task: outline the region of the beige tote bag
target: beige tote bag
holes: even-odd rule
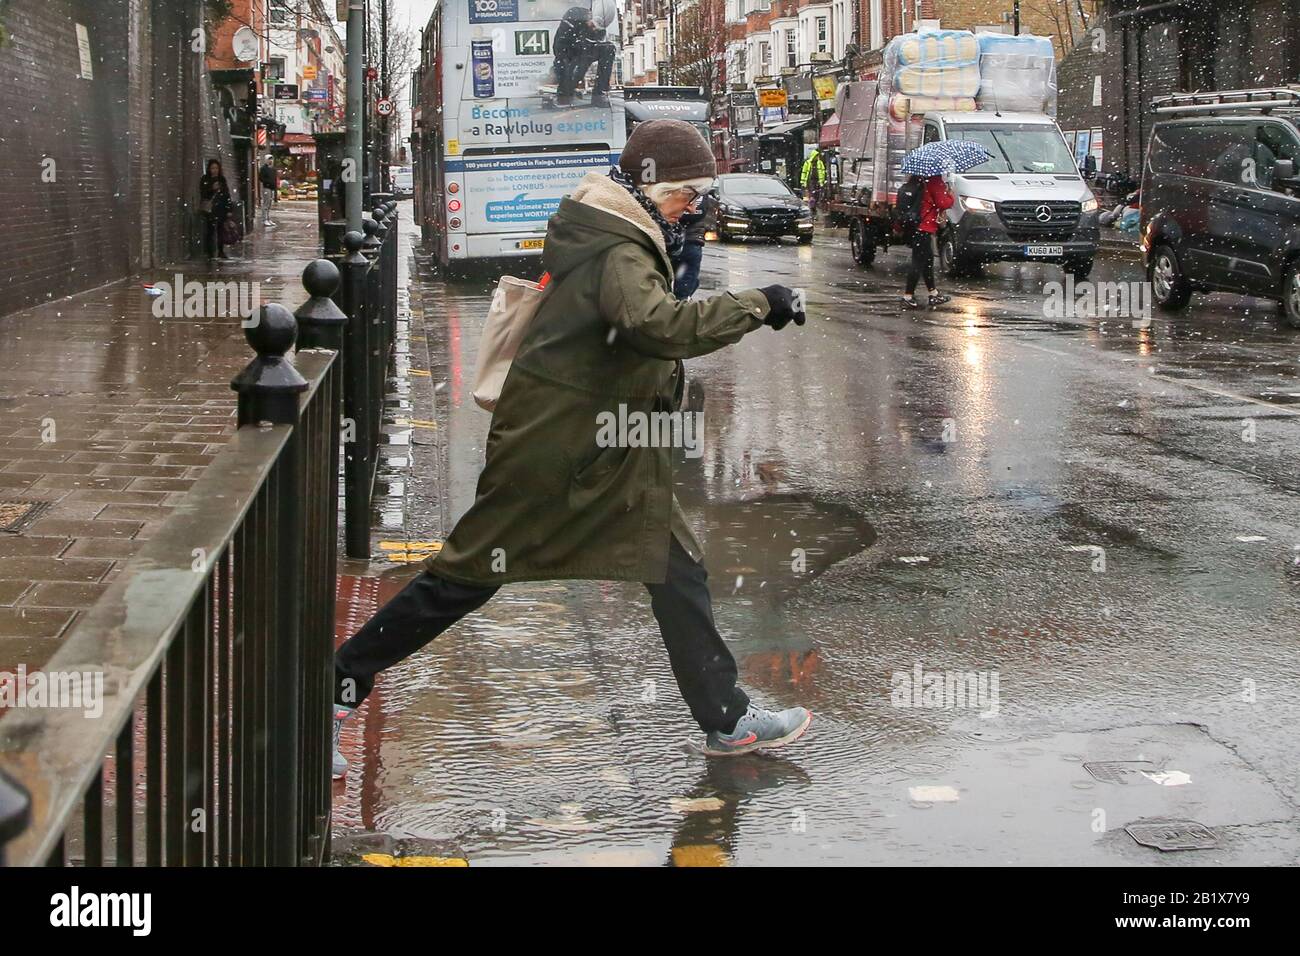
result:
[[[525,334],[530,326],[544,296],[545,288],[537,282],[508,276],[502,276],[494,293],[480,341],[474,380],[473,397],[478,406],[490,411],[495,409],[512,361]]]

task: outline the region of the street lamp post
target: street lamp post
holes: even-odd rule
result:
[[[380,0],[381,32],[381,97],[385,100],[389,100],[390,88],[388,37],[388,0]],[[380,125],[382,140],[379,164],[379,190],[386,192],[389,184],[388,171],[390,156],[390,120],[388,115],[380,116]]]
[[[363,219],[363,136],[362,125],[364,80],[363,76],[365,0],[348,0],[346,65],[347,73],[346,118],[346,165],[343,171],[347,226],[348,232],[361,232]]]

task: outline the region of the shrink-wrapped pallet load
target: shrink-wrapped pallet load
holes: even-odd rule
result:
[[[925,113],[981,110],[1056,113],[1055,51],[1047,38],[949,30],[930,30],[896,36],[887,44],[870,114],[861,120],[867,132],[855,170],[860,188],[870,184],[872,202],[893,202],[905,178],[901,172],[902,157],[923,142]]]
[[[1055,69],[1055,51],[1049,38],[1030,35],[1013,36],[993,33],[978,33],[980,83],[977,99],[980,110],[1043,113],[1056,116],[1057,85]]]
[[[890,116],[897,121],[903,121],[910,115],[936,111],[950,111],[955,112],[974,111],[978,108],[974,97],[938,97],[908,96],[896,93],[890,99]]]

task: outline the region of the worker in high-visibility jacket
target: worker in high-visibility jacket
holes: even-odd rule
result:
[[[801,187],[814,213],[822,186],[827,182],[827,173],[826,166],[819,149],[814,148],[805,161],[802,167],[800,182]]]

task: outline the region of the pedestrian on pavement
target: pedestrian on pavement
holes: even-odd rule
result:
[[[589,173],[550,219],[543,256],[548,278],[545,295],[516,353],[494,410],[475,501],[419,575],[336,651],[334,774],[342,777],[348,766],[337,749],[341,723],[368,694],[378,673],[409,656],[492,597],[503,583],[566,578],[644,582],[682,695],[705,736],[704,753],[723,756],[790,743],[806,730],[812,715],[801,707],[776,712],[757,707],[737,685],[737,664],[715,625],[701,549],[673,494],[672,449],[661,443],[609,438],[608,416],[637,416],[641,420],[679,408],[684,358],[711,353],[766,325],[776,330],[806,321],[791,289],[773,285],[684,303],[673,296],[671,256],[685,240],[679,217],[713,184],[717,169],[709,147],[690,123],[658,119],[638,125],[609,174]]]
[[[802,166],[800,184],[814,217],[821,191],[827,179],[827,173],[826,166],[819,149],[815,146]]]
[[[912,225],[909,241],[912,253],[903,303],[907,308],[918,309],[922,307],[915,297],[915,289],[923,277],[928,293],[928,305],[933,306],[949,301],[950,297],[936,291],[934,272],[935,241],[939,227],[939,214],[952,207],[955,199],[941,175],[922,177],[913,175],[899,192],[907,191],[908,198],[900,197],[898,206],[912,211],[903,213],[904,222]]]
[[[699,287],[699,278],[707,232],[716,227],[716,200],[712,193],[707,193],[699,198],[682,216],[680,221],[685,228],[682,252],[673,262],[675,273],[673,292],[675,297],[682,300],[689,299]]]
[[[233,207],[229,186],[219,160],[213,158],[208,161],[206,174],[200,179],[200,209],[204,219],[205,250],[209,259],[226,259],[225,245],[221,229]]]
[[[265,162],[259,171],[259,179],[262,191],[263,224],[268,227],[273,227],[277,225],[271,221],[271,212],[272,204],[276,201],[278,193],[278,174],[275,164],[273,155],[268,153],[265,158]]]

